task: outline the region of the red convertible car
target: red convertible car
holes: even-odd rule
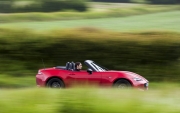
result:
[[[49,68],[40,69],[37,74],[36,76],[36,80],[37,86],[42,87],[59,88],[63,88],[72,87],[76,85],[80,85],[83,86],[88,85],[106,87],[125,88],[131,88],[129,87],[145,90],[149,89],[148,88],[148,80],[147,80],[143,77],[135,73],[127,71],[121,71],[109,70],[103,67],[91,60],[87,60],[83,63],[87,66],[87,70],[77,71],[75,71],[75,64],[72,62],[68,62],[67,61],[66,66],[60,66]]]

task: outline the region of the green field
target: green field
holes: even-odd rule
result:
[[[179,98],[180,92],[177,86],[173,88],[153,90],[145,91],[147,92],[136,90],[126,90],[104,89],[95,89],[97,88],[85,89],[81,88],[75,89],[65,89],[61,90],[49,89],[42,89],[38,88],[9,90],[5,89],[1,90],[0,97],[0,107],[1,113],[180,113],[180,102]]]
[[[139,16],[134,16],[119,18],[111,18],[93,19],[73,20],[62,21],[58,21],[38,22],[26,22],[6,23],[2,24],[1,22],[0,27],[11,28],[23,28],[37,30],[42,30],[61,29],[67,28],[84,27],[94,27],[106,29],[110,30],[123,31],[123,32],[126,31],[128,32],[149,30],[156,31],[158,30],[163,31],[173,31],[180,32],[180,11],[174,11],[172,12],[168,12],[152,14],[141,15]]]
[[[126,3],[128,4],[122,3],[90,3],[92,2],[86,4],[90,5],[89,6],[88,11],[83,12],[79,12],[71,10],[67,10],[56,12],[47,13],[41,12],[20,13],[0,13],[0,23],[17,22],[24,22],[49,21],[70,20],[89,19],[106,18],[119,17],[125,17],[129,16],[138,15],[148,14],[161,12],[174,11],[180,10],[180,9],[179,5],[168,5],[168,8],[167,5],[152,5],[138,4],[134,4]],[[25,1],[20,1],[23,2]]]

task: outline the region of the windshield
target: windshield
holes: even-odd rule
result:
[[[101,66],[98,64],[94,62],[90,63],[92,64],[95,69],[96,67],[96,70],[101,71],[108,71],[108,69],[102,66]]]

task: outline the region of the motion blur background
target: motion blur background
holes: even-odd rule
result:
[[[117,70],[126,70],[138,73],[146,78],[151,82],[179,82],[180,78],[180,38],[179,34],[180,30],[180,9],[179,0],[93,0],[95,1],[75,0],[0,0],[0,72],[1,76],[0,83],[0,87],[12,87],[35,86],[34,77],[38,70],[39,69],[44,67],[42,61],[43,58],[46,67],[63,66],[69,61],[78,61],[83,62],[87,59],[90,59],[110,69]],[[29,81],[22,85],[22,81],[14,81],[22,78],[27,79]],[[7,79],[15,77],[17,79]],[[30,82],[28,78],[32,78]]]
[[[35,78],[38,69],[43,68],[42,58],[46,67],[63,66],[69,61],[78,61],[83,62],[87,59],[91,59],[107,68],[114,70],[122,70],[135,72],[143,76],[149,80],[151,89],[169,89],[154,93],[152,91],[148,96],[152,97],[148,101],[145,94],[136,97],[132,94],[139,95],[139,92],[131,93],[132,98],[125,100],[117,100],[117,103],[102,104],[98,109],[93,103],[105,103],[104,99],[110,103],[111,94],[107,93],[105,97],[99,98],[103,91],[95,91],[99,92],[92,100],[91,95],[92,90],[88,91],[77,90],[76,94],[67,96],[74,91],[65,91],[60,94],[53,90],[51,95],[48,91],[43,89],[21,90],[9,91],[3,90],[0,96],[1,100],[0,105],[0,113],[21,112],[29,113],[36,112],[53,113],[51,112],[64,113],[70,113],[74,112],[81,113],[87,112],[91,113],[95,112],[99,113],[112,112],[110,111],[126,113],[138,111],[137,113],[161,113],[180,113],[178,103],[180,99],[176,96],[180,94],[179,90],[180,72],[180,0],[90,0],[4,0],[0,0],[0,89],[15,88],[31,88],[36,87]],[[119,95],[124,96],[130,92],[120,94],[116,91],[112,91],[115,96],[112,100],[116,100]],[[60,98],[54,95],[66,95],[63,101],[56,101]],[[90,96],[83,99],[77,95],[84,95],[85,91]],[[151,101],[160,98],[164,94],[159,103]],[[13,95],[20,95],[24,98],[18,98]],[[51,100],[47,99],[49,96],[55,97]],[[6,99],[12,97],[13,102]],[[66,101],[70,96],[72,101]],[[110,105],[110,109],[103,109]],[[165,111],[162,106],[167,106]],[[117,105],[121,106],[121,111]],[[131,107],[131,111],[126,111]],[[148,102],[152,103],[146,106]],[[167,103],[168,100],[172,103]],[[23,105],[24,102],[28,104]],[[125,104],[120,103],[123,101]],[[36,98],[42,98],[39,100]],[[49,102],[54,104],[48,104]],[[26,100],[28,98],[31,100]]]

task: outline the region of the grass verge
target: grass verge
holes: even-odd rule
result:
[[[0,77],[1,78],[0,81],[0,88],[9,88],[7,89],[16,88],[20,88],[27,87],[25,88],[30,87],[35,87],[36,85],[35,75],[33,76],[26,76],[18,77],[9,75],[1,74]]]
[[[179,86],[174,88],[168,89],[150,90],[146,92],[139,91],[135,90],[126,90],[104,89],[68,89],[64,90],[42,89],[29,89],[7,90],[1,90],[0,97],[0,103],[1,113],[11,113],[9,112],[18,113],[47,113],[93,113],[131,113],[129,112],[138,113],[177,113],[180,111],[179,98]]]

